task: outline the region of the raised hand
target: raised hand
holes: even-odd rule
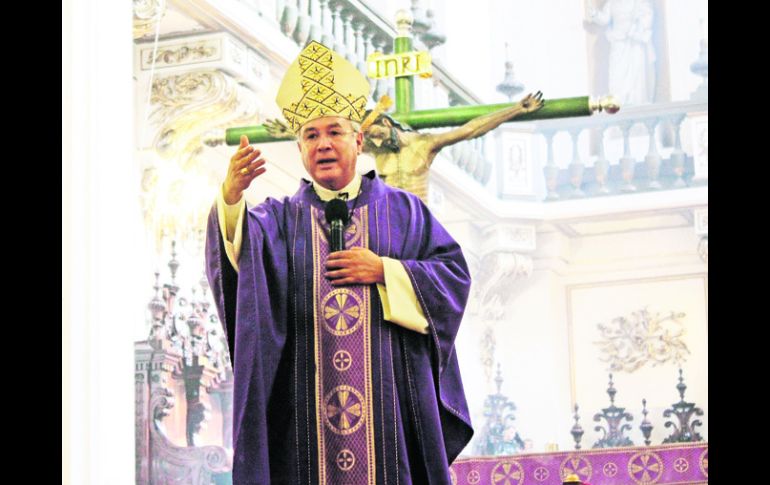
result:
[[[241,199],[243,191],[250,186],[251,182],[257,177],[266,171],[265,165],[266,159],[258,158],[261,153],[260,151],[248,143],[248,136],[242,135],[240,139],[240,144],[238,149],[235,154],[231,157],[226,177],[223,185],[224,199],[227,204],[232,205],[236,203]]]

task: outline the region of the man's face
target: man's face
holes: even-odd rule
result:
[[[365,147],[368,152],[376,153],[387,152],[398,152],[400,149],[396,129],[391,125],[387,119],[383,118],[369,127],[366,131],[365,136]]]
[[[357,157],[361,151],[363,143],[363,134],[355,132],[352,124],[348,119],[334,116],[329,116],[315,119],[303,125],[300,131],[298,144],[305,168],[314,181],[331,190],[339,190],[348,184],[354,177]]]

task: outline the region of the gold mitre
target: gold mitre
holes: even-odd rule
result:
[[[360,123],[364,117],[370,86],[365,77],[349,62],[341,55],[316,41],[311,41],[300,53],[296,60],[290,65],[278,91],[276,100],[290,128],[296,133],[304,123],[325,116],[340,116]]]

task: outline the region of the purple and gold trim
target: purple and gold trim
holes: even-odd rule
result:
[[[636,485],[704,485],[708,482],[707,465],[708,443],[699,442],[645,447],[615,448],[492,457],[459,458],[451,465],[450,474],[453,485],[514,485],[559,483],[567,474],[575,474],[583,481],[589,482],[593,485],[615,485],[619,484]]]
[[[318,444],[319,484],[350,483],[374,485],[376,479],[374,442],[371,361],[371,330],[370,287],[361,285],[333,287],[324,276],[325,263],[329,253],[328,230],[323,211],[313,207],[311,211],[314,271],[313,290],[315,349],[314,357],[317,371],[315,395]],[[368,247],[368,207],[361,207],[354,212],[351,224],[345,232],[345,248]]]

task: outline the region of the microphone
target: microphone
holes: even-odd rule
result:
[[[330,252],[340,251],[345,249],[344,234],[344,229],[349,221],[349,214],[347,205],[343,199],[335,198],[327,202],[325,208],[325,216],[326,220],[330,225]]]

